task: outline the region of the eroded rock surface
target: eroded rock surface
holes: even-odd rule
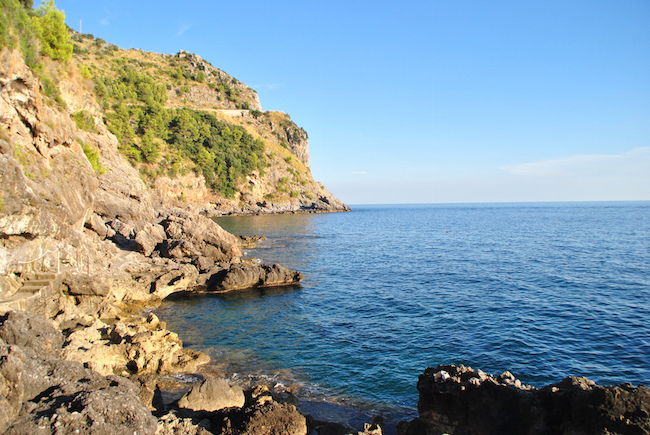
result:
[[[11,312],[1,319],[0,364],[0,433],[13,434],[38,433],[102,433],[130,434],[134,433],[153,434],[156,429],[156,419],[138,397],[140,389],[127,379],[117,376],[105,377],[84,367],[81,363],[59,359],[63,337],[44,317],[27,313]]]
[[[510,373],[506,372],[496,377],[462,366],[442,365],[435,368],[427,368],[420,377],[417,385],[420,396],[418,404],[419,420],[400,424],[400,433],[404,435],[420,433],[431,434],[523,434],[542,434],[559,433],[582,434],[650,434],[650,390],[644,386],[634,388],[630,385],[614,386],[599,386],[585,378],[569,377],[558,383],[538,389],[524,385]]]
[[[242,263],[235,263],[219,270],[211,276],[207,283],[209,291],[222,292],[258,287],[265,287],[297,284],[301,281],[303,277],[302,273],[288,269],[278,264],[268,265],[257,265]]]
[[[178,407],[188,409],[195,411],[215,411],[227,408],[240,408],[244,406],[245,400],[244,394],[240,386],[230,386],[226,380],[209,378],[193,387],[190,391],[179,400]]]

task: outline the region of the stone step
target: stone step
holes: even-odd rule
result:
[[[30,304],[38,298],[41,295],[37,293],[19,291],[7,299],[2,301],[0,304],[0,315],[4,315],[9,311],[15,310],[16,311],[25,311]]]
[[[37,280],[45,280],[52,281],[56,279],[57,275],[56,273],[50,272],[37,272],[36,275]]]
[[[41,284],[29,282],[25,284],[17,291],[21,292],[25,292],[34,293],[39,291],[50,286],[49,282],[45,284]]]
[[[41,279],[36,279],[34,280],[30,280],[26,281],[24,285],[32,284],[35,285],[45,286],[52,285],[52,281],[51,280]]]

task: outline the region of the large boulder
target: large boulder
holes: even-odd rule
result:
[[[298,411],[294,405],[285,403],[279,403],[274,401],[270,401],[265,403],[256,405],[246,411],[240,431],[235,433],[250,435],[307,435],[307,422],[305,417]]]
[[[645,385],[635,388],[630,385],[614,386],[599,386],[585,378],[567,378],[559,383],[537,389],[524,385],[509,372],[494,377],[462,365],[441,365],[436,368],[427,368],[419,378],[417,386],[420,396],[418,404],[419,419],[399,425],[399,434],[406,435],[420,433],[433,434],[494,435],[503,433],[532,435],[553,433],[590,434],[598,433],[619,434],[650,434],[650,391]]]
[[[224,292],[259,287],[266,287],[298,284],[302,280],[303,276],[300,272],[291,270],[278,264],[268,265],[264,264],[260,265],[241,263],[231,263],[224,268],[220,267],[215,268],[215,273],[207,280],[208,291],[217,292]]]
[[[228,382],[224,379],[209,378],[195,386],[179,400],[178,405],[180,408],[189,409],[195,411],[217,411],[226,408],[240,408],[244,406],[245,400],[243,390],[238,386],[230,386]]]
[[[135,239],[136,249],[145,256],[149,256],[156,250],[157,246],[165,240],[166,235],[164,229],[159,225],[155,225],[148,223],[136,233]]]
[[[241,256],[237,238],[224,230],[214,221],[198,214],[178,209],[173,209],[164,213],[161,224],[165,231],[168,242],[161,251],[162,255],[172,258],[204,256],[219,261],[228,261]]]
[[[6,343],[20,346],[28,348],[37,354],[44,354],[54,356],[59,356],[64,339],[62,334],[43,316],[21,311],[11,311],[6,314],[0,325],[0,336]]]
[[[189,264],[185,264],[176,269],[173,269],[159,277],[154,284],[152,294],[156,296],[162,300],[171,294],[176,292],[185,291],[189,288],[196,286],[199,273],[195,266]]]

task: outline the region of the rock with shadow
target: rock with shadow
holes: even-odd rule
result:
[[[278,264],[269,265],[263,264],[232,263],[225,265],[215,267],[211,272],[206,282],[207,291],[219,293],[252,288],[281,286],[298,284],[303,278],[302,272],[291,270]]]
[[[420,417],[410,422],[403,422],[397,427],[400,435],[423,434],[490,435],[505,434],[538,435],[547,434],[650,434],[650,390],[645,386],[633,387],[628,384],[617,386],[600,386],[585,378],[569,377],[558,383],[546,386],[540,389],[524,385],[509,372],[494,377],[462,365],[441,365],[436,368],[429,367],[419,378],[417,386],[419,393],[418,411]]]

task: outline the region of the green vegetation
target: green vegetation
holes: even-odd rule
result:
[[[19,48],[27,65],[36,72],[40,72],[42,68],[38,59],[39,50],[36,46],[36,33],[32,25],[32,20],[30,16],[31,7],[26,8],[27,4],[22,4],[17,0],[3,0],[0,3],[0,48],[5,48],[12,49]]]
[[[97,130],[94,119],[90,113],[86,111],[79,111],[71,115],[71,118],[75,121],[77,128],[88,132],[97,133]]]
[[[105,174],[106,170],[99,161],[99,151],[95,149],[95,148],[80,141],[78,141],[80,144],[84,153],[85,154],[94,170],[99,174]]]
[[[55,6],[53,0],[51,0],[47,3],[45,3],[38,8],[32,20],[34,29],[40,40],[41,44],[41,53],[55,60],[67,62],[71,59],[73,48],[65,21],[65,15],[63,11],[59,11]]]
[[[62,107],[66,107],[60,96],[59,88],[56,84],[57,78],[50,72],[45,71],[41,56],[47,56],[54,60],[66,62],[70,60],[73,47],[69,40],[68,30],[64,22],[65,17],[62,11],[57,10],[52,0],[40,7],[35,11],[31,11],[32,1],[2,0],[0,4],[0,48],[19,49],[25,62],[40,79],[43,84],[45,95]]]
[[[140,168],[144,177],[153,179],[161,175],[176,176],[181,168],[191,162],[194,170],[204,176],[208,187],[227,197],[233,197],[240,183],[254,170],[261,170],[266,166],[265,145],[261,139],[256,139],[241,127],[218,120],[213,114],[187,109],[173,109],[164,107],[167,100],[167,86],[138,69],[125,58],[113,59],[113,64],[121,68],[112,76],[95,76],[95,90],[107,109],[107,122],[109,130],[118,138],[120,150],[133,165],[143,164],[149,167]],[[180,71],[175,71],[176,75],[180,77]]]
[[[0,191],[0,210],[1,212],[4,208],[4,192],[2,191]]]
[[[169,137],[166,142],[184,157],[194,162],[196,170],[205,176],[207,186],[228,197],[233,197],[237,187],[253,170],[261,170],[268,165],[264,159],[265,144],[260,138],[256,139],[241,127],[218,120],[214,115],[208,113],[183,109],[177,109],[169,125]]]
[[[78,67],[80,73],[83,78],[87,79],[91,78],[91,74],[90,71],[87,66],[82,64],[83,65],[79,65],[79,69]]]

